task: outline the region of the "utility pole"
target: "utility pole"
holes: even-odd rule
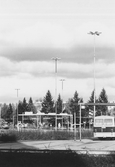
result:
[[[80,138],[80,142],[81,140],[81,103],[79,103],[80,107],[80,121],[79,126]]]
[[[55,122],[55,129],[57,129],[57,63],[59,59],[60,61],[60,58],[56,57],[57,58],[53,58],[51,59],[55,61],[55,115],[56,113]]]
[[[91,30],[88,34],[95,36],[94,37],[94,57],[93,55],[94,61],[94,104],[96,100],[96,90],[95,87],[96,89],[95,82],[95,38],[96,34],[98,36],[102,33],[97,31],[93,32]],[[94,106],[94,119],[95,117],[95,104]]]
[[[17,92],[17,125],[18,123],[18,91],[21,89],[15,89]]]
[[[62,113],[63,111],[63,81],[64,83],[65,79],[60,79],[60,80],[62,83]]]

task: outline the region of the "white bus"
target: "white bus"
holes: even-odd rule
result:
[[[94,119],[94,128],[93,126],[94,137],[101,139],[102,138],[115,138],[115,117],[113,116],[96,116]]]

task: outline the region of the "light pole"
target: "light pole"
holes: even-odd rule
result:
[[[64,105],[63,100],[63,81],[64,83],[65,79],[60,79],[60,80],[62,83],[62,111],[60,112],[63,112],[63,103]],[[62,117],[62,130],[63,128],[63,115]]]
[[[60,79],[60,80],[62,83],[62,113],[63,111],[63,81],[64,83],[65,79]]]
[[[95,36],[94,37],[94,104],[96,100],[96,96],[95,83],[95,38],[96,34],[98,36],[102,33],[97,31],[93,32],[91,30],[88,34]],[[94,119],[95,117],[95,104],[94,106]]]
[[[21,89],[15,89],[17,92],[17,125],[18,123],[18,91]]]
[[[80,142],[81,140],[81,103],[79,103],[80,107],[80,121],[79,125],[80,137]]]
[[[74,110],[74,139],[76,142],[76,112]]]
[[[56,113],[55,122],[55,127],[57,130],[57,63],[59,59],[60,61],[60,58],[56,57],[55,59],[54,57],[51,59],[55,61],[55,115]]]

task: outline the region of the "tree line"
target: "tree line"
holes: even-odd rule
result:
[[[75,111],[79,116],[79,106],[74,104],[83,103],[83,98],[79,97],[79,95],[77,91],[75,91],[73,98],[69,98],[64,107],[63,109],[63,104],[60,93],[57,99],[57,114],[61,113],[62,111],[68,113],[73,114]],[[43,100],[42,104],[42,108],[41,112],[47,113],[51,112],[55,112],[55,106],[54,101],[51,94],[49,90],[48,91],[46,94],[46,95]],[[104,88],[103,88],[100,93],[98,98],[96,98],[95,102],[98,103],[108,103],[108,97],[106,92]],[[109,114],[108,111],[108,107],[106,106],[96,106],[96,115],[104,115]],[[88,116],[89,112],[92,111],[93,111],[93,106],[86,106],[85,111],[85,116]],[[89,103],[94,103],[94,90],[91,94],[91,95],[88,101],[86,102]]]
[[[29,111],[27,112],[32,111],[33,113],[37,113],[37,110],[35,106],[31,97],[30,98],[28,102],[27,102],[25,97],[23,100],[24,101],[19,101],[18,104],[14,105],[16,104],[12,104],[10,103],[8,104],[4,103],[1,108],[1,118],[2,118],[7,121],[9,122],[13,122],[13,120],[15,124],[17,122],[16,118],[17,120],[17,112],[18,110],[18,114],[22,114],[26,112],[24,111]]]
[[[40,111],[46,114],[49,113],[55,113],[55,110],[57,107],[56,113],[57,111],[57,115],[58,114],[62,112],[65,113],[72,114],[75,112],[76,112],[76,116],[79,117],[79,105],[74,105],[80,102],[81,103],[83,102],[83,98],[79,97],[79,95],[77,91],[76,90],[72,98],[69,98],[65,105],[64,103],[63,105],[63,101],[60,94],[59,94],[56,103],[54,100],[51,94],[50,90],[48,90],[41,103],[41,109]],[[27,102],[25,97],[23,100],[24,101],[19,101],[18,105],[11,104],[11,103],[7,105],[8,104],[3,104],[1,108],[1,117],[4,119],[9,121],[9,122],[14,120],[16,121],[17,113],[17,108],[18,110],[18,114],[21,114],[25,112],[26,111],[32,111],[33,113],[37,113],[37,109],[33,102],[32,98],[31,96],[28,102]],[[108,97],[105,89],[103,88],[100,93],[98,98],[96,98],[96,103],[108,103]],[[107,115],[109,114],[107,106],[96,106],[96,116],[103,115]],[[84,110],[82,110],[82,117],[87,117],[89,116],[89,112],[93,111],[93,106],[86,106]],[[94,103],[94,91],[92,91],[91,95],[88,101],[86,102],[90,103]],[[56,105],[56,108],[55,107]]]

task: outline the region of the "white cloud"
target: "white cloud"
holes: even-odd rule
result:
[[[55,68],[55,64],[53,60],[47,61],[22,61],[18,62],[12,61],[6,58],[2,57],[0,57],[0,75],[3,76],[17,76],[21,78],[37,77],[52,77],[54,76]],[[94,69],[94,65],[93,63],[88,64],[76,63],[69,63],[61,62],[61,60],[60,60],[57,65],[58,73],[59,76],[62,76],[68,78],[92,78]],[[108,64],[101,61],[97,61],[95,64],[95,69],[96,77],[99,78],[110,78],[114,77],[115,65],[114,63]]]
[[[76,89],[83,98],[87,99],[90,95],[93,89],[93,38],[87,34],[90,31],[100,31],[103,33],[98,37],[96,37],[96,92],[98,95],[102,87],[106,88],[111,96],[114,96],[114,75],[115,67],[114,63],[115,47],[115,42],[114,38],[115,34],[114,30],[115,28],[115,15],[112,15],[114,7],[114,1],[101,1],[97,0],[94,4],[91,0],[87,3],[86,1],[73,0],[73,4],[70,0],[64,0],[63,2],[60,0],[47,2],[46,0],[40,1],[34,0],[36,1],[29,0],[29,4],[27,1],[17,1],[11,0],[6,2],[6,0],[1,2],[0,9],[1,14],[0,18],[0,76],[1,80],[0,84],[1,100],[5,96],[10,99],[10,94],[12,98],[15,96],[13,92],[15,88],[21,88],[20,95],[22,97],[28,97],[33,95],[35,97],[44,95],[49,88],[54,94],[55,81],[54,78],[54,62],[51,61],[51,58],[56,56],[62,58],[58,64],[58,78],[64,77],[67,80],[64,84],[64,97],[66,98],[72,96]],[[61,92],[61,84],[58,83],[59,92]]]
[[[86,1],[87,0],[62,0],[64,1],[58,0],[48,0],[50,1],[44,0],[23,0],[3,0],[5,1],[1,1],[0,9],[1,13],[9,13],[7,14],[16,13],[37,13],[80,13],[85,14],[90,13],[95,14],[110,13],[114,13],[114,7],[115,3],[114,0],[108,1],[110,0],[98,0],[94,1],[90,0]]]
[[[0,93],[1,91],[0,101],[3,101],[5,96],[7,102],[10,98],[9,102],[14,100],[15,102],[16,100],[16,94],[15,89],[18,88],[20,89],[20,99],[23,99],[23,97],[29,98],[31,96],[35,99],[40,97],[44,97],[48,89],[50,90],[54,98],[55,94],[55,79],[54,66],[54,62],[18,62],[20,63],[12,62],[5,58],[0,58],[0,76],[1,74],[0,81],[1,79],[0,86]],[[64,87],[64,99],[66,100],[69,98],[73,97],[75,91],[77,90],[80,96],[81,97],[86,101],[88,100],[94,87],[93,68],[92,64],[86,65],[73,63],[67,64],[69,63],[63,63],[59,62],[58,67],[58,76],[57,80],[58,94],[62,92],[62,89],[60,80],[62,77],[65,78]],[[114,75],[114,64],[110,65],[109,66],[103,63],[98,63],[96,66],[97,70],[96,71],[96,76],[95,80],[96,84],[96,95],[98,96],[100,92],[103,87],[107,90],[107,94],[111,97],[114,96],[114,85],[115,80]],[[5,76],[4,74],[5,71]]]
[[[73,36],[72,33],[68,32],[63,26],[56,24],[56,22],[51,24],[50,22],[48,23],[49,22],[38,21],[37,23],[28,27],[18,28],[12,32],[9,33],[9,36],[7,33],[6,36],[3,36],[3,40],[7,40],[5,41],[10,44],[9,46],[13,48],[18,47],[26,48],[30,47],[37,48],[65,48],[70,47],[73,40]]]

